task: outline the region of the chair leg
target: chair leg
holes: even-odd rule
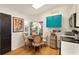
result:
[[[33,50],[33,54],[36,54],[35,47],[33,45],[33,49],[31,50]]]

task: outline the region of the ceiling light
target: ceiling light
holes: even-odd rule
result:
[[[32,7],[35,7],[33,8],[37,9],[43,6],[45,4],[33,4]]]

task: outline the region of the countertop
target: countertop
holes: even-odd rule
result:
[[[60,40],[64,41],[74,43],[79,44],[79,39],[75,39],[75,36],[71,36],[63,35],[61,37],[62,39]]]

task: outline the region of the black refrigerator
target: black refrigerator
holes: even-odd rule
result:
[[[1,55],[6,53],[10,51],[11,49],[11,15],[6,14],[2,13],[0,13],[0,53]]]

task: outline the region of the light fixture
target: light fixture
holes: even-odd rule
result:
[[[33,4],[32,7],[35,7],[33,8],[37,9],[43,6],[45,4]]]

